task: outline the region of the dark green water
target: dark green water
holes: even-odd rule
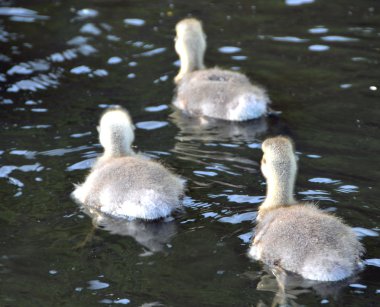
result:
[[[119,1],[115,0],[73,1],[10,1],[0,1],[0,252],[0,306],[89,306],[99,304],[127,304],[134,306],[267,306],[285,299],[289,305],[376,306],[380,305],[380,209],[379,204],[380,156],[380,3],[371,0],[259,1]],[[355,278],[340,285],[307,285],[295,282],[287,284],[286,298],[280,295],[275,277],[260,264],[249,260],[246,253],[256,211],[266,191],[258,164],[261,158],[260,144],[265,136],[286,132],[294,138],[299,155],[299,173],[296,192],[299,200],[312,200],[343,218],[360,233],[366,249],[366,268]],[[97,140],[96,125],[103,108],[112,104],[119,104],[129,109],[136,124],[136,149],[159,160],[188,180],[186,213],[162,230],[158,226],[140,230],[151,238],[148,242],[94,228],[91,221],[69,197],[75,183],[82,182],[91,162],[101,150]],[[172,80],[178,70],[173,44],[175,22],[189,14],[202,18],[208,38],[207,66],[217,65],[245,72],[252,80],[266,86],[273,102],[273,108],[283,112],[280,118],[242,124],[204,123],[180,117],[170,106],[174,88]],[[288,5],[292,2],[306,2],[299,5]]]

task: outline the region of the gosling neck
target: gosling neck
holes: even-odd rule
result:
[[[204,69],[205,67],[203,61],[204,54],[205,53],[200,50],[195,50],[191,48],[186,48],[185,52],[184,52],[180,54],[180,59],[181,65],[180,70],[177,76],[176,77],[176,81],[179,81],[185,75],[196,70]]]
[[[295,179],[295,175],[289,175],[287,176],[280,176],[273,178],[267,180],[267,186],[266,199],[260,207],[260,209],[270,209],[286,205],[291,205],[297,203],[293,195],[294,193]]]
[[[109,148],[105,149],[103,156],[103,157],[108,158],[115,157],[122,157],[129,156],[134,154],[133,150],[130,147],[129,149],[125,148],[120,148],[114,147],[116,148]]]
[[[203,58],[204,57],[200,54],[196,54],[196,53],[191,54],[190,52],[183,53],[180,57],[181,64],[180,73],[186,73],[205,68],[204,67]]]

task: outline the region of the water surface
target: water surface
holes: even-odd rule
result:
[[[0,1],[0,134],[0,229],[1,233],[0,272],[0,306],[54,305],[85,306],[93,304],[143,306],[265,306],[284,303],[312,306],[323,304],[334,306],[374,306],[378,304],[380,292],[380,211],[379,207],[380,99],[379,67],[380,59],[380,5],[374,1],[328,0],[280,1],[122,1],[118,0],[74,1]],[[317,202],[320,207],[345,219],[360,237],[366,247],[365,268],[356,278],[335,285],[310,283],[294,278],[288,281],[285,293],[281,293],[273,274],[261,264],[250,260],[246,255],[258,207],[265,194],[265,184],[259,168],[261,142],[268,136],[280,133],[294,137],[299,157],[299,173],[295,195],[301,200]],[[91,220],[69,197],[74,184],[82,181],[101,149],[95,127],[103,109],[119,103],[130,111],[136,125],[136,150],[160,161],[187,180],[186,212],[164,226],[154,226],[108,224],[102,229],[95,229]],[[281,117],[239,124],[186,118],[172,108],[173,79],[178,69],[178,60],[173,48],[175,22],[190,14],[203,20],[208,39],[206,63],[244,72],[254,81],[267,87],[275,109],[283,111]]]

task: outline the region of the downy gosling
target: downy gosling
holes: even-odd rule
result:
[[[180,58],[181,65],[180,70],[175,79],[177,86],[177,93],[173,103],[176,107],[180,109],[190,116],[204,116],[233,121],[244,121],[261,117],[268,113],[268,105],[271,101],[263,88],[253,85],[246,76],[240,73],[216,68],[206,69],[203,61],[206,48],[206,36],[203,31],[201,22],[193,18],[186,18],[177,23],[176,28],[176,36],[175,49]]]
[[[339,219],[318,209],[315,205],[299,203],[293,197],[293,193],[297,169],[296,157],[292,142],[286,137],[276,137],[265,140],[262,145],[263,155],[261,166],[262,172],[267,182],[267,193],[265,201],[259,208],[258,222],[255,236],[248,254],[255,259],[260,260],[269,265],[300,274],[305,279],[321,281],[337,281],[347,278],[360,268],[360,258],[364,251],[363,247],[352,230]]]
[[[77,185],[72,195],[75,200],[82,204],[103,214],[116,218],[134,218],[146,220],[156,220],[170,215],[182,207],[181,199],[184,192],[184,181],[172,173],[160,164],[135,153],[131,147],[134,139],[134,127],[128,112],[120,107],[107,110],[101,118],[98,129],[100,142],[104,149],[103,155],[99,157],[83,184]]]

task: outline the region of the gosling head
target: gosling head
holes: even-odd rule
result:
[[[128,155],[134,152],[131,147],[134,140],[134,126],[131,118],[128,112],[124,109],[120,107],[114,107],[107,110],[102,116],[98,127],[99,137],[100,142],[103,147],[105,151],[104,156],[117,157]]]
[[[296,156],[294,150],[294,146],[292,142],[289,138],[281,136],[270,138],[265,140],[262,144],[263,155],[261,163],[261,169],[264,176],[267,180],[284,178],[284,179],[296,176],[297,167]]]
[[[177,23],[176,28],[175,49],[180,58],[181,64],[181,68],[178,74],[175,78],[175,82],[178,83],[182,79],[185,74],[195,70],[202,69],[204,68],[203,60],[206,47],[206,36],[203,30],[202,25],[200,21],[194,18],[186,18]]]
[[[262,145],[263,155],[261,163],[261,170],[267,182],[267,197],[263,205],[266,207],[270,206],[287,205],[294,203],[293,192],[297,169],[296,154],[295,156],[294,146],[292,142],[289,138],[281,136],[269,138],[264,141]]]

